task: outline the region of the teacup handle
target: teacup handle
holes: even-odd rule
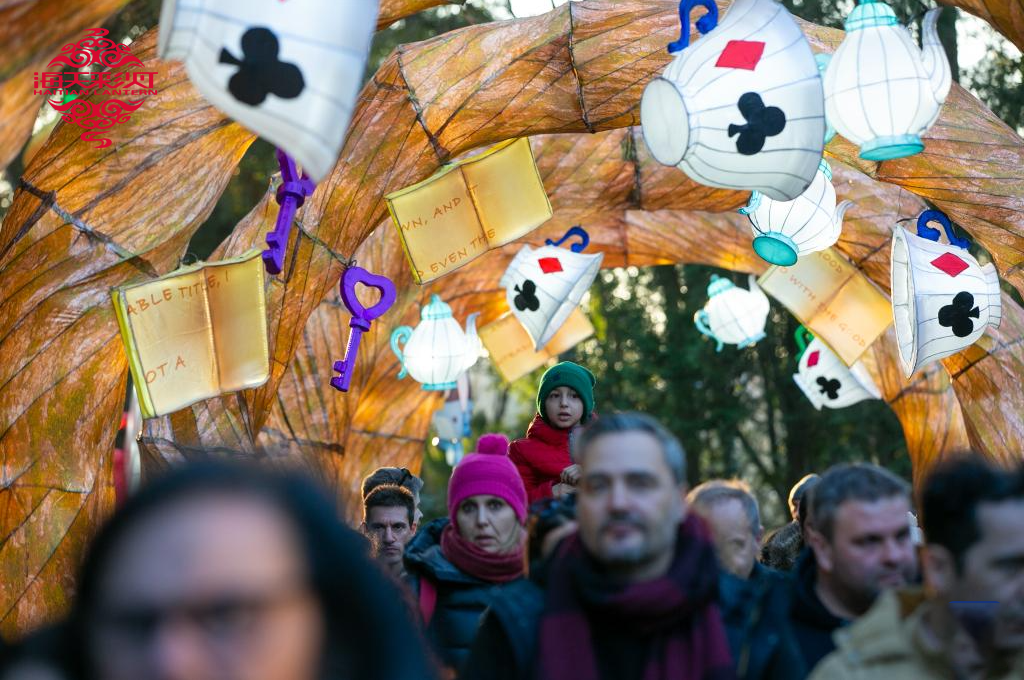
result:
[[[939,222],[946,234],[949,244],[966,250],[969,246],[969,241],[960,238],[956,236],[953,230],[951,222],[946,214],[938,210],[926,210],[919,215],[917,222],[917,233],[919,237],[938,242],[941,234],[940,230],[926,226],[931,221]]]
[[[548,238],[545,245],[559,247],[570,238],[577,237],[581,240],[579,243],[572,244],[570,247],[571,252],[580,253],[589,245],[590,239],[588,232],[579,225],[573,225],[559,240],[555,241]]]
[[[803,325],[797,327],[794,335],[795,341],[799,351],[797,355],[797,361],[799,361],[811,341],[813,341],[814,337],[813,333]]]
[[[696,21],[696,28],[701,35],[706,34],[716,27],[718,22],[718,8],[714,0],[681,0],[679,6],[679,15],[681,27],[681,31],[679,40],[669,43],[667,47],[669,53],[674,54],[688,47],[690,43],[689,17],[693,9],[699,6],[708,9],[707,13]]]

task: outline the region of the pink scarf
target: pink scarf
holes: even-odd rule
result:
[[[481,580],[494,583],[503,583],[515,580],[524,574],[525,531],[520,530],[520,539],[514,550],[508,553],[488,553],[461,536],[450,522],[443,530],[440,541],[442,554],[455,566],[462,571]]]

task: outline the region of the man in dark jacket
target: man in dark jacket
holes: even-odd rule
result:
[[[544,589],[525,582],[517,593],[510,590],[490,608],[462,676],[463,680],[557,680],[638,680],[649,677],[669,677],[680,680],[715,680],[735,677],[724,628],[716,602],[718,573],[712,544],[703,520],[686,512],[685,457],[679,442],[656,421],[640,414],[612,414],[586,427],[576,442],[574,456],[581,468],[577,502],[578,534],[562,541],[546,571]]]
[[[810,550],[804,550],[795,569],[794,594],[790,613],[791,623],[807,667],[812,670],[821,659],[834,650],[833,632],[867,612],[881,591],[907,586],[917,578],[917,562],[908,516],[910,507],[909,484],[880,467],[867,464],[843,464],[831,467],[810,492],[810,513],[805,531]]]
[[[764,538],[760,561],[767,566],[783,572],[791,572],[804,547],[803,528],[807,514],[807,504],[802,502],[810,490],[820,479],[819,475],[813,473],[806,475],[791,488],[788,500],[792,521],[787,524],[768,533]]]

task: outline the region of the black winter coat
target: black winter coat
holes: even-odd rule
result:
[[[442,553],[440,541],[442,531],[449,522],[446,517],[432,521],[423,527],[406,547],[404,557],[408,583],[418,603],[420,599],[420,586],[423,578],[430,579],[435,586],[437,597],[433,614],[426,627],[426,637],[433,650],[444,664],[461,672],[479,628],[483,613],[496,600],[504,597],[504,591],[524,579],[501,584],[487,582],[460,571]]]
[[[832,635],[835,631],[849,622],[836,616],[827,610],[816,594],[815,587],[817,568],[813,553],[810,549],[805,549],[799,558],[792,574],[794,579],[794,590],[790,610],[790,620],[792,629],[804,659],[807,670],[812,671],[819,661],[836,649]]]

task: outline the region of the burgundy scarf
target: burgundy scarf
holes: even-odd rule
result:
[[[735,677],[726,634],[716,602],[718,570],[707,528],[692,512],[679,529],[675,557],[666,576],[651,581],[623,586],[617,585],[599,571],[592,558],[587,555],[577,535],[565,540],[551,566],[547,588],[547,606],[541,620],[537,669],[539,680],[599,680],[600,675],[587,616],[613,620],[617,626],[651,636],[651,654],[642,677],[646,680],[717,680]]]
[[[520,541],[511,553],[490,553],[483,550],[461,536],[450,522],[443,529],[440,542],[443,555],[455,566],[462,571],[481,580],[494,583],[505,583],[520,577],[524,572],[524,560],[525,532],[521,531]]]

